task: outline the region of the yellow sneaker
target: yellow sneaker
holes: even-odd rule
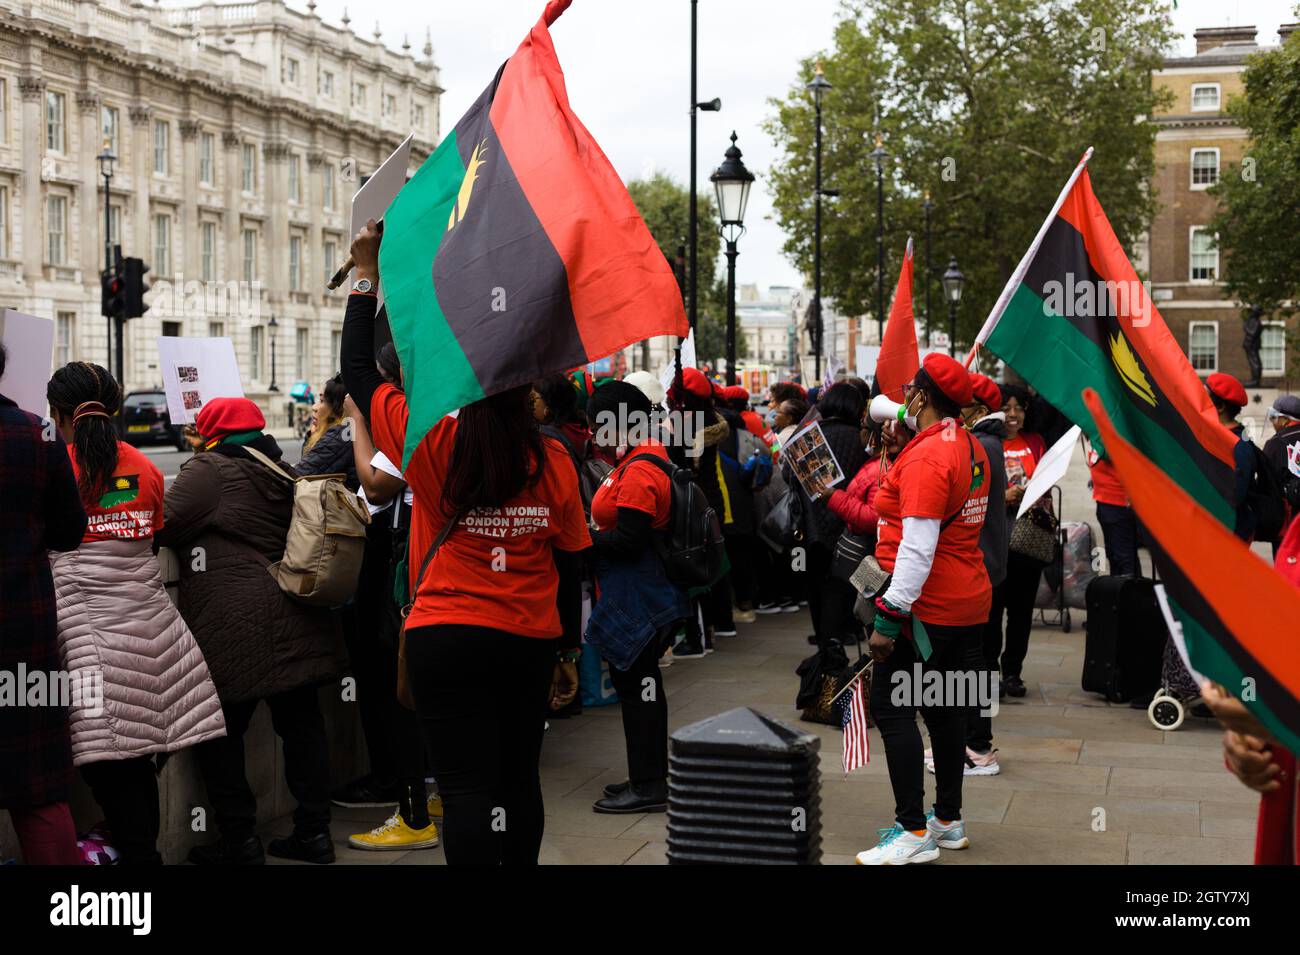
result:
[[[427,807],[427,812],[430,817],[442,818],[444,814],[443,804],[439,794],[433,793],[428,796]]]
[[[432,821],[426,829],[416,830],[407,825],[400,812],[396,812],[382,825],[366,833],[351,835],[348,841],[351,847],[367,850],[390,850],[401,851],[436,847],[439,842],[436,828]]]

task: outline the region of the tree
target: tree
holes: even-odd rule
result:
[[[698,227],[698,274],[700,290],[697,306],[696,352],[700,361],[712,362],[725,354],[726,286],[717,276],[720,247],[718,214],[713,196],[700,193],[697,203]],[[678,248],[686,245],[689,233],[689,190],[663,172],[655,172],[650,178],[630,181],[627,185],[628,191],[660,248],[670,263],[675,260]],[[737,330],[737,356],[743,359],[747,354],[745,338]]]
[[[803,273],[811,273],[813,256],[814,106],[804,86],[819,58],[833,88],[823,99],[823,184],[841,195],[823,203],[823,291],[843,313],[876,315],[876,178],[872,161],[873,131],[878,129],[889,154],[885,161],[885,310],[909,233],[916,239],[918,316],[924,299],[924,192],[932,198],[934,329],[947,328],[938,279],[954,254],[966,278],[959,319],[959,340],[970,343],[1087,145],[1096,147],[1090,166],[1094,187],[1121,242],[1129,248],[1150,222],[1156,205],[1148,185],[1154,166],[1154,126],[1149,120],[1170,94],[1152,89],[1148,76],[1174,38],[1166,10],[1139,0],[860,0],[846,4],[829,52],[804,59],[800,73],[765,125],[781,153],[770,174],[777,220],[789,235],[784,251]]]
[[[1244,94],[1230,98],[1227,111],[1249,132],[1249,142],[1243,162],[1225,167],[1218,183],[1211,190],[1220,207],[1209,225],[1223,254],[1222,278],[1227,293],[1241,302],[1262,307],[1265,313],[1294,314],[1300,295],[1300,228],[1300,84],[1300,36],[1292,35],[1280,48],[1251,56],[1243,76]]]

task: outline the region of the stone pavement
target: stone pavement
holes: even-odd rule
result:
[[[1023,700],[1005,700],[993,726],[1002,775],[967,779],[963,791],[971,848],[944,854],[940,863],[975,864],[1250,864],[1257,797],[1225,772],[1216,723],[1191,717],[1178,732],[1159,732],[1142,712],[1109,704],[1079,689],[1083,649],[1082,614],[1076,610],[1072,634],[1041,626],[1033,632],[1024,675],[1030,693]],[[871,762],[845,779],[841,769],[841,738],[837,728],[800,722],[792,703],[797,687],[796,664],[811,651],[804,638],[810,628],[806,612],[759,617],[707,658],[677,662],[665,672],[672,730],[737,706],[749,706],[821,736],[823,863],[852,864],[854,853],[875,843],[875,829],[891,825],[893,804],[879,734],[871,730]],[[666,862],[666,816],[599,816],[589,808],[606,784],[627,778],[619,708],[609,705],[551,725],[542,754],[542,777],[547,815],[541,862],[549,864],[662,864]],[[341,864],[443,864],[442,849],[396,853],[364,852],[347,847],[347,835],[380,823],[383,810],[337,810],[333,830]],[[291,823],[286,816],[268,831],[286,833]],[[1093,831],[1099,808],[1104,811],[1104,831]],[[927,774],[927,805],[933,798],[933,777]]]

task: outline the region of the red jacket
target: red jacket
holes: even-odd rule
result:
[[[1300,786],[1297,782],[1297,760],[1295,754],[1273,743],[1272,748],[1274,759],[1281,770],[1279,777],[1280,789],[1261,797],[1258,818],[1255,863],[1259,865],[1297,864],[1300,860],[1300,827],[1296,824],[1300,816]],[[1300,586],[1300,521],[1293,521],[1276,555],[1275,568],[1294,585]]]
[[[851,531],[860,534],[870,533],[874,534],[878,518],[874,505],[874,499],[879,487],[881,457],[877,456],[867,461],[849,483],[846,489],[835,489],[827,502],[829,509],[844,521]]]

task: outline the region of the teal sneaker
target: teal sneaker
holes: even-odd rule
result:
[[[896,824],[890,828],[877,830],[880,840],[874,848],[858,853],[855,858],[858,865],[901,865],[930,862],[939,858],[940,852],[933,835],[928,829],[924,836],[918,836]]]
[[[939,848],[957,850],[968,848],[970,844],[962,819],[947,823],[943,823],[935,817],[933,810],[926,812],[927,830]]]

